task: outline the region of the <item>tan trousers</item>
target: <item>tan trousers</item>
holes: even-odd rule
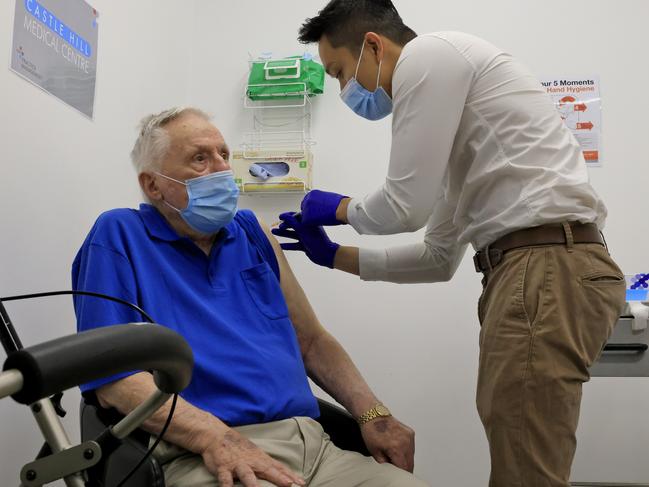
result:
[[[485,275],[478,311],[481,325],[477,407],[489,441],[491,460],[490,487],[567,487],[576,446],[575,432],[577,428],[583,383],[590,379],[588,368],[598,357],[616,322],[625,302],[624,276],[603,246],[595,244],[566,244],[518,249],[506,253],[502,262]]]
[[[234,428],[254,443],[273,458],[287,466],[306,480],[309,487],[425,487],[428,485],[407,472],[388,464],[379,464],[375,460],[356,453],[342,450],[333,445],[319,423],[309,418],[298,417],[271,423]],[[215,487],[219,485],[215,477],[208,472],[199,456],[166,442],[162,441],[156,449],[154,454],[163,467],[167,487]],[[260,486],[265,487],[275,485],[266,481],[259,481]]]

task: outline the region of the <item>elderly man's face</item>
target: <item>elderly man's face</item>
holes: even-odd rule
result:
[[[176,180],[183,181],[216,172],[226,171],[231,169],[229,162],[230,151],[220,131],[210,122],[194,114],[186,114],[169,123],[165,127],[170,138],[170,146],[167,154],[161,163],[159,172]],[[177,208],[187,208],[188,198],[186,188],[182,185],[161,177],[157,177],[157,183],[166,201]]]

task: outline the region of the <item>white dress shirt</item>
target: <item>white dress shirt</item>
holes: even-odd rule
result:
[[[590,185],[585,161],[578,143],[561,119],[545,89],[532,73],[508,54],[479,38],[459,32],[442,32],[418,36],[404,47],[394,72],[392,86],[393,101],[392,142],[388,174],[384,186],[362,199],[352,199],[348,209],[349,223],[361,234],[391,234],[416,231],[427,225],[424,242],[380,250],[360,249],[360,274],[362,279],[398,282],[432,282],[449,280],[455,272],[470,242],[476,250],[515,230],[566,220],[603,225],[607,212],[603,203]]]

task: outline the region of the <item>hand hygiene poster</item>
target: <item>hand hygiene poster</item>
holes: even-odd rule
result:
[[[16,0],[11,63],[11,69],[18,74],[91,118],[93,114],[96,78],[98,27],[96,10],[82,0]]]
[[[543,86],[552,98],[560,115],[579,143],[583,151],[584,157],[588,166],[601,166],[601,111],[600,82],[598,77],[588,77],[584,78],[546,78],[541,80]]]

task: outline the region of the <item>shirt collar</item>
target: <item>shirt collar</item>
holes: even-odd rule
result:
[[[181,240],[185,238],[177,233],[160,212],[153,205],[141,203],[139,207],[139,212],[148,234],[154,238],[169,242],[173,242]],[[219,235],[217,240],[223,240],[227,241],[235,238],[231,227],[235,221],[231,222],[220,232],[225,235]]]

